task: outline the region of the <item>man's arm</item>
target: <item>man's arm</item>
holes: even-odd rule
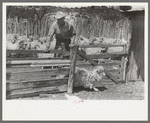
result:
[[[71,24],[70,31],[71,43],[75,43],[76,33],[73,26]]]
[[[50,47],[50,45],[52,41],[52,39],[55,33],[55,29],[53,25],[52,26],[49,31],[48,35],[47,44],[48,42],[47,49],[47,51]]]
[[[72,37],[76,35],[76,33],[73,26],[71,24],[70,29],[70,37]]]

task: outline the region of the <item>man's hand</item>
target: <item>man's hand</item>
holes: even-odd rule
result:
[[[51,51],[49,51],[50,49],[50,43],[45,47],[47,48],[43,51],[47,53]]]
[[[49,48],[47,48],[43,51],[46,53],[49,53],[49,51],[50,53]]]

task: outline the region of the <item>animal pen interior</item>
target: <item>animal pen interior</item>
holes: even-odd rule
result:
[[[15,19],[8,18],[7,23],[7,39],[8,41],[13,34],[18,35],[22,41],[19,41],[24,45],[16,50],[7,48],[6,69],[6,99],[12,99],[22,97],[38,96],[41,94],[46,94],[64,92],[73,93],[73,86],[76,82],[75,74],[76,68],[84,68],[90,71],[93,66],[101,66],[104,68],[103,70],[106,75],[101,79],[93,83],[94,87],[99,86],[103,84],[113,84],[124,83],[141,79],[144,81],[144,11],[125,12],[121,12],[117,9],[101,7],[102,8],[95,7],[91,7],[89,12],[87,8],[82,8],[82,12],[74,11],[76,12],[70,12],[70,16],[66,16],[66,21],[69,21],[74,27],[77,33],[74,41],[70,46],[70,52],[66,51],[64,45],[62,44],[63,49],[58,50],[54,50],[56,40],[54,39],[49,53],[45,53],[42,47],[38,49],[36,45],[27,49],[23,46],[28,46],[26,42],[31,34],[35,38],[38,34],[41,41],[41,46],[47,38],[48,31],[51,25],[55,20],[54,15],[47,14],[39,21],[36,15],[34,20],[26,19],[20,19],[18,22],[18,18],[13,18]],[[61,54],[61,57],[53,57],[55,52]]]

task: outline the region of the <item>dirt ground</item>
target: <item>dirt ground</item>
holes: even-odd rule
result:
[[[98,91],[82,88],[75,88],[73,89],[74,93],[70,95],[72,96],[76,96],[83,100],[144,100],[144,82],[140,81],[135,81],[137,82],[130,82],[123,84],[119,83],[121,84],[104,85],[100,85],[99,87],[95,87],[100,91]],[[14,100],[67,100],[67,99],[65,95],[66,94],[68,93],[66,92],[62,93],[52,94],[49,94],[44,97],[39,96],[35,97],[25,98],[19,98]]]

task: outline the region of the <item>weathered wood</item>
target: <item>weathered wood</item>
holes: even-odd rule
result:
[[[24,72],[20,73],[22,72],[7,73],[6,76],[6,80],[33,80],[34,78],[41,77],[41,80],[43,78],[47,78],[47,76],[58,75],[65,75],[69,74],[69,68],[64,68],[66,69],[62,69],[54,70],[56,69],[51,70],[47,70],[35,71]]]
[[[128,82],[133,82],[142,81],[143,83],[143,80],[141,79],[136,79],[132,80],[128,80]]]
[[[70,59],[71,61],[69,75],[68,83],[68,87],[67,91],[68,93],[72,93],[73,92],[73,88],[74,76],[76,63],[77,51],[78,50],[76,46],[75,47],[71,47],[70,50]]]
[[[92,60],[87,56],[86,55],[84,52],[78,50],[78,54],[84,58],[91,62],[91,64],[95,66],[96,65],[98,64],[96,62]],[[112,74],[108,72],[108,71],[104,69],[104,71],[107,75],[108,76],[113,80],[114,80],[114,81],[117,85],[117,79],[116,78],[112,76]]]
[[[60,78],[55,79],[57,78],[55,77],[48,76],[50,77],[48,78],[49,77],[40,79],[39,80],[40,76],[39,78],[35,78],[31,80],[21,80],[23,81],[17,80],[7,80],[6,83],[12,83],[16,84],[21,82],[22,83],[27,83],[30,82],[28,83],[33,82],[40,82],[38,81],[43,82],[56,80],[60,81],[58,80],[68,80],[68,77]]]
[[[29,57],[31,58],[6,58],[6,61],[10,61],[15,60],[13,61],[18,60],[51,60],[49,59],[56,60],[63,60],[63,58],[57,57],[59,58],[54,57],[56,58],[33,58]]]
[[[120,72],[121,76],[120,77],[122,78],[119,78],[125,80],[125,75],[126,69],[125,68],[126,62],[125,61],[125,57],[122,57],[121,60],[121,71]]]
[[[69,63],[70,64],[71,63],[70,60],[14,60],[10,61],[6,61],[6,64],[12,64],[10,65],[19,64],[17,65],[21,64],[25,64],[23,65],[28,64],[44,64],[42,63],[47,64],[45,63],[53,64],[57,64],[55,63],[60,64],[58,63],[63,64],[68,64]]]
[[[14,65],[8,64],[7,63],[6,68],[31,68],[31,67],[30,63],[29,65],[16,65],[18,64]],[[37,67],[38,67],[38,66],[37,65]]]
[[[124,45],[123,47],[123,51],[122,51],[125,55],[126,51],[127,45]]]
[[[79,45],[79,48],[89,48],[102,47],[116,47],[125,46],[123,45],[118,45],[120,44],[115,45],[111,44],[105,45],[101,44],[99,45]]]
[[[114,65],[112,64],[116,65],[114,64],[119,65],[120,64],[121,66],[121,61],[119,60],[113,60],[105,59],[101,59],[103,61],[104,60],[104,63],[96,63],[99,64],[108,64],[106,63],[110,64]],[[81,60],[83,61],[77,60],[77,62],[76,60],[77,64],[92,64],[90,62],[86,60],[86,61]],[[94,61],[97,60],[95,61],[101,60],[99,59],[93,59]]]
[[[48,87],[36,88],[23,89],[15,90],[11,90],[7,91],[7,95],[11,95],[22,94],[27,94],[35,92],[40,92],[40,91],[44,92],[53,90],[57,90],[57,87],[55,86],[51,87]]]
[[[120,65],[120,63],[100,63],[94,66],[101,66],[99,65],[104,66],[109,66],[116,65]],[[89,63],[77,63],[76,67],[77,66],[83,66],[81,65],[85,66],[92,65]]]
[[[104,71],[109,78],[113,80],[117,85],[118,83],[118,81],[116,77],[111,74],[111,73],[104,69]]]
[[[115,85],[115,84],[112,80],[108,79],[102,79],[101,81],[97,82],[95,81],[93,84],[94,87],[97,87],[103,85]],[[125,81],[123,80],[118,80],[118,83],[125,83]]]
[[[29,97],[38,96],[41,94],[50,94],[55,93],[66,92],[67,90],[67,84],[63,84],[63,85],[48,87],[36,88],[22,89],[18,90],[6,91],[6,99],[10,99],[21,98]]]
[[[47,72],[45,73],[49,72],[62,71],[68,71],[70,69],[66,68],[56,68],[58,69],[53,70],[55,69],[51,70],[43,70],[39,69],[35,70],[36,69],[29,69],[31,70],[27,69],[19,71],[15,71],[17,70],[10,72],[6,71],[7,74],[13,74],[26,73],[36,73]]]
[[[45,63],[41,63],[39,64],[34,64],[24,65],[20,64],[22,65],[16,64],[12,64],[14,65],[8,64],[7,63],[6,68],[33,68],[31,67],[36,68],[34,67],[38,68],[36,67],[40,68],[44,67],[45,65],[45,67],[50,66],[59,65],[57,66],[66,65],[71,65],[69,64],[51,64]],[[90,65],[92,64],[90,63],[85,62],[84,64],[84,61],[77,61],[76,64],[76,66],[80,67],[84,66],[84,67],[88,66],[87,67]],[[100,63],[95,66],[97,66],[101,65],[102,66],[106,66],[117,65],[121,65],[121,62],[116,62],[118,63]]]
[[[6,58],[7,61],[12,60],[50,60],[48,59],[56,60],[54,59],[59,60],[57,59],[63,60],[64,58],[57,57],[51,58],[36,58],[32,57],[34,58],[29,57],[27,58]],[[66,51],[65,52],[61,52],[64,57],[66,56],[70,56],[70,52]],[[77,59],[82,60],[83,58],[77,55]],[[31,52],[30,51],[30,53],[31,53]]]
[[[87,55],[90,59],[94,59],[105,58],[115,58],[125,56],[128,54],[100,54],[98,55]]]
[[[111,72],[107,70],[107,72],[109,72],[113,77],[117,79],[117,82],[119,78],[120,80],[120,74],[112,72]],[[107,76],[105,76],[102,78],[109,79],[110,79],[110,77],[106,75]]]
[[[42,69],[42,67],[40,66],[38,67],[16,67],[10,68],[6,68],[6,72],[8,73],[19,72],[17,73],[23,72],[36,71],[41,71]]]
[[[110,38],[123,38],[127,39],[127,36],[125,36],[131,32],[129,26],[130,28],[130,22],[127,18],[124,22],[120,21],[116,21],[116,19],[108,21],[108,17],[107,20],[104,20],[105,17],[102,17],[103,12],[102,14],[99,10],[98,13],[98,14],[100,14],[93,17],[88,16],[92,19],[89,24],[89,20],[88,18],[80,17],[81,18],[77,17],[73,20],[71,18],[71,23],[73,24],[77,34],[77,36],[82,35],[89,38],[93,36],[101,37],[102,36]],[[47,34],[54,20],[52,19],[53,17],[49,15],[45,15],[41,20],[42,25],[42,29],[39,28],[39,21],[37,21],[35,17],[34,22],[32,21],[30,21],[30,23],[29,27],[31,31],[30,32],[31,35],[35,35],[37,34],[37,30],[38,28],[39,34],[44,34],[42,35],[47,36]],[[15,22],[14,21],[13,19],[13,21],[9,21],[7,25],[7,32],[12,32],[11,23]],[[25,26],[20,20],[20,22],[16,24],[19,25],[20,23],[20,29],[18,29],[18,34]],[[107,14],[106,16],[108,16]],[[33,27],[34,25],[34,29]]]
[[[37,79],[33,81],[28,80],[30,81],[22,81],[24,82],[16,81],[11,81],[6,83],[6,90],[15,90],[19,89],[32,88],[48,87],[53,86],[58,86],[63,84],[67,84],[68,80],[67,76],[66,78],[58,79],[54,78],[56,79],[42,80],[43,79],[39,80]]]
[[[90,61],[91,64],[95,66],[96,65],[98,64],[94,61],[82,51],[78,50],[77,54],[78,52],[78,56],[79,55],[85,59],[89,61]]]
[[[46,52],[43,50],[6,50],[6,53],[60,53],[67,52],[69,51],[57,50],[50,50],[47,52]]]
[[[58,66],[71,65],[69,64],[63,64],[59,63],[61,64],[36,64],[38,65],[34,64],[36,65],[31,65],[32,67],[36,67],[40,66],[45,67],[54,66]]]
[[[135,55],[133,51],[131,51],[131,54],[129,60],[129,68],[128,75],[128,79],[133,79],[131,80],[138,79],[138,67],[136,62]]]

